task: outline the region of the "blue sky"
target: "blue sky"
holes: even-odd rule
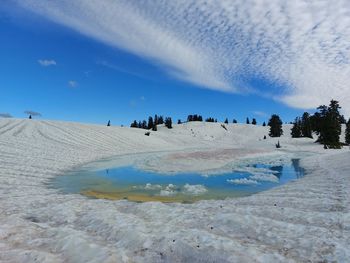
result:
[[[109,1],[97,1],[89,0],[87,5],[80,5],[80,0],[72,4],[66,0],[49,5],[53,2],[24,0],[20,1],[7,1],[0,8],[0,73],[1,94],[0,99],[0,113],[9,113],[15,117],[25,117],[24,110],[40,112],[43,119],[51,119],[99,123],[104,124],[110,119],[113,124],[129,125],[132,120],[146,119],[150,115],[158,114],[183,119],[189,114],[198,113],[205,117],[213,116],[223,121],[226,117],[244,122],[246,117],[255,117],[260,123],[267,120],[272,113],[279,113],[284,121],[291,121],[305,110],[337,96],[349,96],[348,87],[343,86],[341,76],[349,70],[345,61],[337,64],[338,75],[337,83],[330,94],[318,90],[321,80],[310,77],[313,71],[307,72],[306,62],[286,69],[271,62],[296,64],[294,60],[287,59],[290,55],[285,46],[275,41],[272,45],[264,36],[258,42],[253,35],[244,36],[247,28],[236,21],[229,40],[223,37],[213,25],[217,23],[208,18],[207,24],[198,22],[200,26],[191,24],[191,28],[200,27],[196,31],[184,33],[188,26],[182,7],[176,6],[175,12],[185,17],[177,22],[166,16],[167,3],[163,1],[145,2],[139,1],[119,2],[120,6]],[[328,65],[331,74],[335,67],[328,62],[317,66],[320,75]],[[292,77],[294,71],[303,73],[296,82]],[[305,83],[318,86],[316,90],[304,88]],[[210,33],[197,36],[202,29]],[[214,12],[216,6],[202,12]],[[327,83],[333,79],[329,72]],[[102,3],[106,4],[105,9],[99,9]],[[318,60],[320,55],[316,54],[313,59]],[[283,51],[282,56],[274,49]],[[159,29],[159,22],[165,25]],[[329,91],[329,86],[321,88]],[[114,20],[114,14],[120,19]],[[257,41],[259,45],[250,45]],[[162,8],[164,12],[155,11]],[[195,14],[196,20],[201,17]],[[326,51],[330,54],[340,54]]]

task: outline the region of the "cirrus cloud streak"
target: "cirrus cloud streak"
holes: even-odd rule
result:
[[[350,114],[350,91],[350,6],[347,0],[330,1],[324,0],[271,1],[267,0],[223,0],[219,1],[209,0],[176,0],[172,1],[162,0],[122,0],[118,1],[104,0],[68,0],[54,1],[14,0],[21,6],[86,35],[108,44],[147,58],[162,66],[173,76],[196,85],[220,91],[242,93],[253,92],[259,94],[274,94],[274,98],[294,107],[309,108],[328,102],[331,98],[340,99],[345,108],[346,114]],[[272,83],[276,83],[276,87],[268,90],[248,85],[250,79],[265,79]]]

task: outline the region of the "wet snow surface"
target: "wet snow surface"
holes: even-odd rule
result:
[[[324,261],[347,262],[350,257],[350,213],[350,152],[348,148],[338,151],[326,150],[309,139],[289,139],[289,126],[285,126],[285,136],[279,139],[282,146],[279,150],[274,149],[277,139],[262,140],[268,128],[249,125],[227,125],[227,131],[217,123],[195,123],[176,125],[172,131],[159,127],[158,132],[151,132],[151,136],[144,136],[144,130],[47,121],[0,119],[0,262],[315,262]],[[155,155],[139,167],[162,172],[195,171],[210,173],[220,170],[225,171],[233,162],[242,163],[254,159],[277,158],[282,159],[298,157],[299,153],[308,153],[301,163],[308,174],[303,178],[280,187],[248,197],[213,201],[201,201],[191,204],[151,202],[141,203],[88,198],[78,194],[61,194],[58,190],[47,187],[50,180],[80,166],[104,158],[146,152],[151,152]],[[165,158],[159,158],[158,152],[175,152]]]

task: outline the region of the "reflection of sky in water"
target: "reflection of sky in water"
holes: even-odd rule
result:
[[[66,193],[80,193],[86,191],[94,191],[110,193],[122,191],[126,198],[130,194],[140,194],[152,196],[159,196],[161,189],[165,189],[170,184],[174,185],[175,195],[180,196],[181,194],[183,200],[190,199],[195,195],[184,191],[184,185],[198,185],[203,186],[208,190],[197,195],[197,199],[221,199],[227,197],[235,197],[248,195],[263,191],[301,177],[304,173],[303,169],[299,165],[299,159],[292,159],[290,164],[278,166],[269,166],[261,164],[249,165],[238,171],[216,175],[204,176],[194,173],[182,173],[169,175],[146,171],[139,170],[132,167],[121,167],[113,169],[94,171],[78,171],[62,176],[56,177],[53,182],[52,186],[59,189]],[[260,176],[254,177],[255,173],[249,173],[252,169],[259,174],[271,176],[272,175],[276,176],[275,181],[264,181],[257,179]],[[246,179],[250,181],[254,178],[255,184],[242,184],[230,183],[230,181],[241,181],[236,179]],[[157,185],[159,187],[149,187],[145,189],[146,184]]]

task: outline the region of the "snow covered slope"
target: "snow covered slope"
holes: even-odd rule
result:
[[[225,130],[219,123],[192,123],[177,125],[171,130],[161,127],[149,136],[144,135],[145,130],[61,122],[12,119],[0,119],[0,262],[7,262],[306,262],[327,261],[346,262],[350,257],[350,179],[350,149],[334,150],[325,150],[310,139],[290,139],[290,126],[286,124],[284,137],[263,139],[268,133],[268,127],[237,124],[229,124]],[[148,152],[171,152],[162,159],[162,170],[203,170],[219,169],[238,159],[308,152],[312,154],[301,162],[309,174],[304,178],[281,187],[249,197],[219,201],[203,201],[192,204],[134,203],[126,201],[115,201],[91,199],[77,194],[65,195],[47,186],[48,181],[74,167],[100,159],[118,155]],[[278,139],[283,149],[274,148]],[[147,165],[158,168],[156,161]]]

